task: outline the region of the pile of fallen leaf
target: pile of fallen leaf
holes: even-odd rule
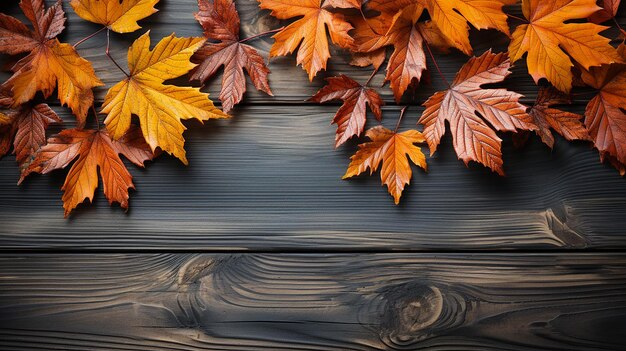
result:
[[[110,54],[109,32],[128,33],[141,29],[137,22],[153,14],[158,0],[70,0],[71,9],[82,19],[102,25],[102,29],[75,44],[62,43],[56,38],[64,29],[65,15],[61,0],[47,9],[43,0],[21,0],[20,6],[33,29],[14,17],[0,13],[0,53],[18,56],[10,69],[13,75],[0,86],[0,155],[6,155],[12,148],[21,171],[20,183],[29,173],[44,173],[71,166],[62,189],[66,216],[79,204],[93,197],[100,173],[106,199],[127,208],[132,179],[119,154],[141,167],[163,150],[186,163],[182,119],[206,120],[225,117],[242,99],[246,89],[245,71],[256,88],[272,96],[265,59],[248,42],[263,35],[274,34],[269,57],[289,55],[297,51],[296,60],[313,80],[331,58],[330,43],[352,54],[351,65],[374,68],[371,77],[364,85],[345,75],[326,78],[327,84],[309,100],[320,103],[341,99],[342,103],[331,122],[337,125],[335,147],[364,134],[368,138],[353,155],[344,178],[378,170],[396,204],[412,175],[411,162],[426,170],[427,160],[418,144],[428,144],[432,156],[446,131],[450,131],[455,152],[466,164],[472,160],[504,176],[500,136],[497,132],[514,132],[513,142],[522,145],[533,131],[551,148],[554,143],[553,130],[568,140],[589,140],[599,151],[601,161],[608,160],[623,175],[626,171],[626,50],[623,40],[626,33],[615,20],[619,7],[619,0],[507,0],[259,0],[260,7],[287,24],[283,27],[241,39],[239,17],[233,0],[199,0],[196,17],[204,32],[204,38],[180,38],[173,35],[160,39],[152,49],[148,31],[128,48],[128,68],[121,67]],[[89,61],[80,56],[78,45],[106,30],[106,48],[103,53],[110,59],[111,68],[121,70],[126,78],[108,89],[102,106],[95,106],[93,89],[102,85]],[[368,106],[376,120],[381,121],[383,99],[369,83],[386,61],[386,80],[397,104],[403,105],[395,131],[378,126],[365,131]],[[520,103],[521,94],[505,89],[484,86],[505,81],[512,64],[525,56],[528,72],[538,85],[537,101],[530,107]],[[469,36],[471,26],[478,30],[493,29],[510,38],[508,52],[486,52],[475,58]],[[190,80],[205,84],[223,68],[219,110],[199,88],[164,84],[168,80],[186,75]],[[48,124],[63,122],[45,102],[56,89],[59,103],[68,107],[76,118],[76,126],[45,139]],[[415,101],[407,92],[418,88],[425,72],[435,71],[448,88],[423,101]],[[583,116],[552,107],[569,103],[572,89],[595,89]],[[450,83],[437,66],[437,54],[467,55],[468,59]],[[407,106],[419,104],[426,108],[418,119],[424,130],[397,131]],[[622,33],[612,39],[601,35],[611,23]],[[520,5],[524,19],[504,11]],[[84,129],[88,118],[93,118],[98,129]]]

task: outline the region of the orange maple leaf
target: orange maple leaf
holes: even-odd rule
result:
[[[551,129],[561,135],[568,140],[591,140],[588,132],[581,120],[582,116],[571,112],[564,111],[551,107],[553,105],[570,103],[569,98],[559,91],[553,88],[541,88],[538,94],[535,104],[528,110],[528,114],[532,117],[533,122],[538,128],[535,132],[545,144],[552,148],[554,144],[554,138],[552,134]]]
[[[616,51],[609,43],[609,39],[601,36],[600,32],[609,28],[591,23],[564,23],[571,20],[586,18],[600,9],[596,4],[595,0],[559,0],[553,1],[523,0],[522,5],[523,12],[529,23],[518,26],[514,32],[509,47],[512,62],[518,61],[526,52],[528,70],[535,82],[544,77],[558,89],[567,93],[571,90],[573,76],[571,70],[573,64],[570,57],[587,69],[593,66],[622,61]]]
[[[413,143],[421,143],[425,141],[424,137],[418,130],[409,130],[401,133],[397,133],[381,126],[377,126],[368,130],[365,135],[373,141],[359,144],[359,149],[351,158],[351,162],[343,179],[349,178],[363,173],[369,168],[371,174],[378,169],[382,161],[381,177],[382,183],[387,185],[389,193],[393,196],[395,204],[398,205],[405,186],[410,183],[412,172],[408,159],[418,166],[425,170],[427,169],[426,159],[420,148]]]
[[[536,130],[531,117],[525,112],[526,107],[518,102],[521,95],[505,89],[487,89],[480,87],[484,84],[502,82],[509,73],[510,61],[505,53],[494,54],[488,51],[479,57],[473,57],[462,67],[452,85],[448,90],[435,93],[423,104],[426,108],[419,121],[425,127],[424,132],[432,154],[435,152],[445,131],[445,120],[449,122],[453,137],[453,145],[458,157],[467,164],[470,160],[478,162],[504,176],[501,148],[501,139],[497,136],[496,131]]]
[[[320,70],[326,69],[327,61],[330,57],[327,35],[327,29],[332,42],[343,48],[354,48],[353,38],[347,32],[353,28],[344,18],[342,14],[334,13],[322,6],[322,0],[259,0],[261,9],[269,9],[274,17],[281,19],[288,19],[303,16],[273,36],[275,41],[270,50],[270,57],[284,56],[293,52],[299,47],[297,58],[297,63],[302,65],[303,69],[307,72],[311,81]]]
[[[423,46],[428,45],[444,50],[452,45],[431,21],[423,22],[417,22],[423,11],[422,5],[412,5],[398,11],[393,15],[389,12],[381,12],[381,15],[367,21],[356,20],[354,36],[358,51],[369,52],[375,55],[386,46],[393,45],[394,50],[390,57],[387,67],[386,81],[389,81],[395,99],[398,103],[402,96],[412,82],[421,80],[422,73],[426,68],[426,59]]]
[[[393,1],[381,0],[371,0],[367,6],[383,13],[390,13],[394,14],[398,11],[413,8],[409,11],[415,11],[416,5],[426,9],[434,23],[452,45],[468,55],[472,54],[472,49],[469,39],[469,27],[468,22],[478,29],[495,29],[508,35],[509,31],[506,14],[501,10],[504,5],[515,3],[515,0],[495,0],[491,1],[477,0],[397,0]]]
[[[267,94],[272,95],[267,76],[270,72],[263,59],[253,47],[242,43],[239,38],[240,19],[234,4],[232,0],[197,0],[200,11],[196,14],[196,18],[203,27],[205,37],[209,39],[192,57],[192,62],[199,64],[192,70],[191,78],[204,83],[216,73],[220,67],[224,66],[220,96],[223,106],[223,111],[227,113],[232,109],[234,105],[240,102],[246,89],[246,82],[244,74],[244,67],[248,73],[254,86]],[[217,40],[217,43],[209,40]]]
[[[3,88],[11,92],[14,108],[32,99],[37,91],[42,91],[45,97],[49,97],[58,85],[58,97],[62,104],[69,106],[77,117],[79,127],[84,126],[87,113],[93,102],[93,96],[92,87],[104,85],[96,76],[90,62],[82,58],[71,45],[59,42],[56,38],[64,29],[65,15],[61,6],[61,0],[57,1],[55,5],[45,10],[43,0],[21,0],[20,5],[25,15],[33,25],[35,30],[31,31],[22,23],[13,17],[0,13],[0,52],[14,54],[29,52],[27,56],[18,61],[12,69],[15,73],[3,84]]]
[[[160,0],[71,0],[70,3],[77,15],[88,21],[104,25],[111,30],[120,33],[126,33],[135,31],[141,28],[138,24],[137,21],[149,16],[158,11],[153,7]]]
[[[113,142],[106,131],[92,130],[68,129],[48,139],[47,145],[41,148],[34,160],[26,170],[20,180],[20,184],[25,177],[33,172],[45,174],[57,169],[65,168],[76,159],[69,171],[62,188],[64,193],[62,198],[66,217],[81,203],[87,199],[91,202],[98,184],[98,169],[102,178],[104,193],[110,204],[117,201],[123,209],[127,209],[129,196],[128,189],[134,188],[131,175],[118,155],[122,154],[139,167],[144,167],[144,162],[153,158],[152,152],[141,136],[141,132],[137,129],[130,129],[127,135],[117,143]]]
[[[343,100],[343,104],[338,110],[333,119],[332,123],[337,125],[337,130],[335,140],[335,147],[339,146],[355,135],[361,135],[364,129],[367,114],[366,105],[369,105],[376,118],[380,121],[382,117],[382,112],[380,106],[385,103],[380,96],[375,90],[362,85],[345,75],[335,77],[331,77],[327,78],[328,84],[317,92],[310,100],[316,102],[327,102],[333,100]]]

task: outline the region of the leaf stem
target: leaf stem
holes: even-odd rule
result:
[[[380,66],[375,68],[370,76],[364,85],[364,86],[368,86],[368,85],[377,73],[378,73]]]
[[[94,114],[95,119],[97,123],[97,129],[100,130],[100,124],[97,111],[96,112],[95,104],[92,104],[92,110]]]
[[[398,121],[394,130],[394,133],[396,133],[399,128],[401,122],[405,113],[405,112],[409,106],[408,104],[401,109],[400,114]]]
[[[506,14],[508,17],[519,20],[520,21],[528,23],[529,21],[527,19],[519,17],[514,15],[508,14]]]
[[[73,48],[76,48],[84,42],[92,38],[98,34],[108,28],[105,26],[102,27],[102,28],[80,40],[73,45]]]
[[[624,31],[620,25],[619,23],[613,15],[612,19],[614,23],[615,23],[617,27],[620,31]]]
[[[443,81],[444,81],[448,88],[452,88],[448,81],[445,77],[440,69],[436,60],[428,43],[425,39],[424,43],[427,49],[427,51],[439,75]]]
[[[239,43],[243,43],[247,41],[255,39],[265,35],[272,34],[280,31],[284,29],[285,28],[284,26],[279,28],[259,33],[250,37],[239,40]]]
[[[106,56],[117,66],[117,68],[125,74],[127,78],[130,78],[130,76],[115,60],[110,54],[110,31],[107,27],[107,43],[105,51]]]

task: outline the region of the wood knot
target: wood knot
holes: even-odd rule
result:
[[[435,335],[438,331],[447,330],[462,324],[466,311],[466,305],[464,299],[456,293],[450,291],[449,287],[433,283],[424,283],[410,282],[385,289],[383,293],[382,310],[382,318],[380,322],[380,336],[382,341],[392,349],[410,349],[417,342]]]

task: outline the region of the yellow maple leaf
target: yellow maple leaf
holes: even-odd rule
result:
[[[153,7],[160,0],[71,0],[70,3],[77,15],[88,21],[101,24],[118,33],[124,33],[133,32],[141,28],[136,22],[158,11]]]
[[[535,82],[544,77],[558,89],[566,93],[571,90],[572,82],[571,68],[573,64],[570,57],[587,69],[591,67],[621,61],[616,51],[609,43],[609,39],[598,34],[609,27],[589,23],[564,23],[576,19],[585,19],[600,9],[596,4],[596,0],[558,0],[554,1],[524,0],[522,4],[522,10],[529,23],[518,26],[514,32],[509,47],[509,51],[512,62],[518,61],[526,52],[528,69]]]
[[[200,92],[199,88],[164,85],[163,81],[175,78],[187,73],[196,65],[190,62],[190,57],[205,41],[201,38],[178,38],[173,35],[163,38],[151,51],[149,31],[136,40],[129,49],[128,54],[129,76],[111,88],[106,94],[102,112],[108,114],[105,123],[110,134],[115,139],[119,139],[131,126],[131,114],[138,116],[142,132],[146,141],[154,151],[157,147],[179,158],[184,164],[188,164],[185,153],[183,133],[185,128],[180,119],[194,118],[200,121],[217,118],[229,118],[208,99],[208,94]]]

